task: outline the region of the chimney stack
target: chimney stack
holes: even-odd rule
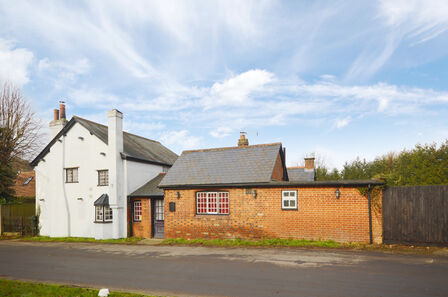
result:
[[[58,109],[54,109],[54,118],[55,122],[57,120],[59,120],[59,110]]]
[[[238,141],[238,145],[239,147],[248,146],[249,144],[248,140],[245,135],[246,134],[248,133],[244,132],[240,132],[240,137]]]
[[[121,155],[124,149],[123,138],[123,114],[116,109],[108,111],[108,151],[107,155],[109,166],[109,203],[113,213],[112,228],[112,238],[119,238],[125,236],[122,229],[123,223],[125,220],[125,215],[122,210],[126,208],[126,200],[123,194],[124,187],[123,162]]]
[[[60,119],[66,119],[65,104],[65,102],[63,101],[59,101],[60,105],[59,104],[60,110]]]
[[[65,103],[62,101],[58,102],[60,103],[59,110],[54,108],[53,119],[50,123],[50,140],[52,140],[64,127],[67,123],[65,108]]]
[[[314,170],[315,166],[314,163],[315,159],[314,157],[310,157],[308,158],[304,158],[305,162],[305,170]]]

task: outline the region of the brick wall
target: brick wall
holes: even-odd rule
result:
[[[141,200],[142,204],[142,218],[140,222],[138,221],[132,221],[133,235],[134,237],[151,238],[152,229],[151,212],[151,199],[147,198],[133,198],[131,202]],[[130,218],[131,219],[133,220],[133,216],[131,216],[130,211],[130,207],[128,207],[128,223]]]
[[[219,189],[229,191],[230,205],[230,215],[196,215],[195,193],[204,189],[190,190],[165,190],[165,238],[263,238],[288,238],[334,240],[338,242],[369,242],[368,202],[366,197],[362,196],[356,188],[339,188],[341,193],[340,198],[335,198],[335,188],[324,187],[320,188],[311,187],[307,188],[258,188],[248,191],[244,188]],[[281,189],[298,190],[298,210],[282,210],[281,205]],[[374,242],[382,242],[382,220],[381,215],[377,215],[372,210]],[[176,202],[176,212],[169,212],[168,202]],[[257,189],[257,196],[255,199],[249,192]],[[176,198],[176,191],[180,191],[180,199]]]

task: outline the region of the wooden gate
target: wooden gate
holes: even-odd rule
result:
[[[35,206],[34,202],[30,203],[26,203],[20,204],[4,204],[1,208],[0,223],[2,226],[1,230],[3,234],[5,232],[18,233],[22,235],[31,235],[35,233],[33,221],[33,217],[35,213]]]
[[[383,196],[383,241],[386,243],[418,243],[441,244],[448,244],[448,185],[443,186],[421,186],[391,187],[384,191]]]

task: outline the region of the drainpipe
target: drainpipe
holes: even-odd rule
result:
[[[369,220],[369,228],[370,244],[373,244],[373,239],[372,222],[372,218],[371,201],[371,186],[369,183],[368,188],[368,202]]]
[[[130,197],[128,197],[129,201],[130,214],[129,219],[129,237],[133,237],[133,218],[134,214],[133,203],[133,199]]]

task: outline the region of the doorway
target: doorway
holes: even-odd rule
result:
[[[152,216],[153,220],[152,224],[153,228],[153,237],[156,238],[164,238],[164,200],[162,199],[152,199]]]

